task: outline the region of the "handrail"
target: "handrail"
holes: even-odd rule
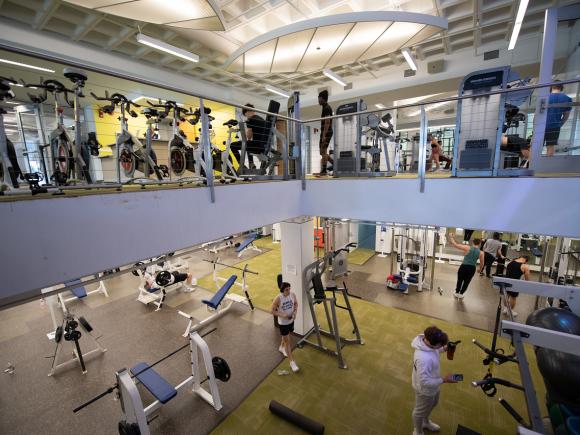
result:
[[[330,119],[341,118],[347,116],[362,115],[369,114],[391,110],[414,107],[419,107],[437,103],[457,101],[466,99],[477,98],[484,96],[494,95],[514,92],[518,92],[540,88],[550,87],[555,84],[562,85],[576,83],[580,82],[580,78],[547,83],[524,86],[515,88],[505,89],[472,95],[458,96],[425,101],[420,103],[408,104],[397,106],[386,107],[381,109],[374,109],[350,113],[346,115],[335,115],[327,117],[314,118],[307,120],[300,120],[301,123],[308,123],[317,122],[326,119]]]
[[[298,119],[279,114],[275,114],[258,108],[251,108],[241,104],[231,102],[218,98],[202,94],[196,95],[185,89],[164,83],[160,83],[141,77],[129,74],[106,70],[94,65],[89,65],[66,58],[57,56],[53,54],[44,53],[40,54],[30,49],[21,47],[17,47],[0,42],[0,49],[37,58],[46,59],[53,61],[119,78],[125,79],[140,83],[158,87],[163,89],[188,95],[197,98],[201,98],[223,104],[242,109],[247,108],[255,112],[267,115],[275,115],[277,118],[299,123],[304,124],[320,121],[324,118],[320,117],[304,120]],[[571,84],[580,82],[580,78],[567,80],[531,85],[482,93],[475,96],[458,96],[427,101],[420,103],[409,104],[349,113],[348,116],[369,114],[404,108],[417,107],[430,104],[445,102],[449,102],[478,97],[530,90],[547,87],[557,84],[562,85]],[[333,115],[324,119],[333,119],[343,117],[347,115]]]

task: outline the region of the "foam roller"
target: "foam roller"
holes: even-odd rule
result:
[[[269,409],[272,413],[311,434],[316,435],[320,435],[324,434],[325,427],[320,423],[294,411],[291,409],[274,400],[272,400],[269,405]]]

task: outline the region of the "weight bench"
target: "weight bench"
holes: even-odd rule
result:
[[[83,281],[79,279],[64,282],[65,286],[80,284],[70,289],[73,296],[66,298],[60,294],[59,295],[60,302],[65,306],[66,303],[75,300],[84,298],[92,294],[97,293],[102,293],[105,297],[109,296],[105,285],[102,280],[99,283],[99,287],[96,289],[91,291],[87,291],[86,287],[83,285]],[[95,278],[99,277],[95,274]]]
[[[146,305],[153,303],[156,307],[156,311],[162,310],[161,309],[168,293],[175,291],[183,287],[184,282],[177,282],[164,287],[156,284],[158,286],[147,289],[146,286],[146,282],[143,271],[141,269],[137,269],[137,273],[140,279],[140,283],[138,288],[139,292],[137,299],[140,302]],[[181,272],[181,269],[169,269],[168,271],[177,271]]]
[[[177,395],[177,390],[152,368],[145,362],[142,362],[130,369],[131,372],[152,395],[162,404],[164,404],[168,402]]]
[[[183,336],[186,337],[192,332],[197,331],[210,324],[229,311],[235,302],[244,302],[246,299],[238,295],[228,295],[228,293],[237,281],[237,275],[232,275],[214,295],[211,299],[202,301],[209,309],[214,311],[214,314],[202,320],[198,324],[193,325],[194,318],[190,315],[181,311],[177,311],[180,315],[188,319],[188,324]],[[227,298],[231,302],[222,308],[222,301]]]
[[[244,239],[236,249],[237,257],[240,258],[247,249],[251,249],[259,253],[262,253],[262,250],[256,246],[253,243],[258,237],[257,233],[252,233]]]

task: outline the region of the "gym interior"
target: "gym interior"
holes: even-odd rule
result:
[[[184,0],[178,1],[0,0],[0,274],[0,433],[97,434],[430,434],[580,434],[580,110],[580,3],[570,0],[362,0]]]

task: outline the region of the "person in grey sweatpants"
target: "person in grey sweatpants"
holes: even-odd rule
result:
[[[440,375],[440,362],[439,358],[440,354],[446,350],[448,339],[448,335],[435,326],[430,326],[421,334],[416,337],[411,344],[415,350],[414,355],[412,378],[412,384],[415,391],[416,399],[412,415],[414,428],[413,435],[423,435],[425,430],[436,432],[440,431],[440,426],[430,420],[429,416],[438,403],[440,385],[444,383],[455,383],[452,373],[442,378]]]

